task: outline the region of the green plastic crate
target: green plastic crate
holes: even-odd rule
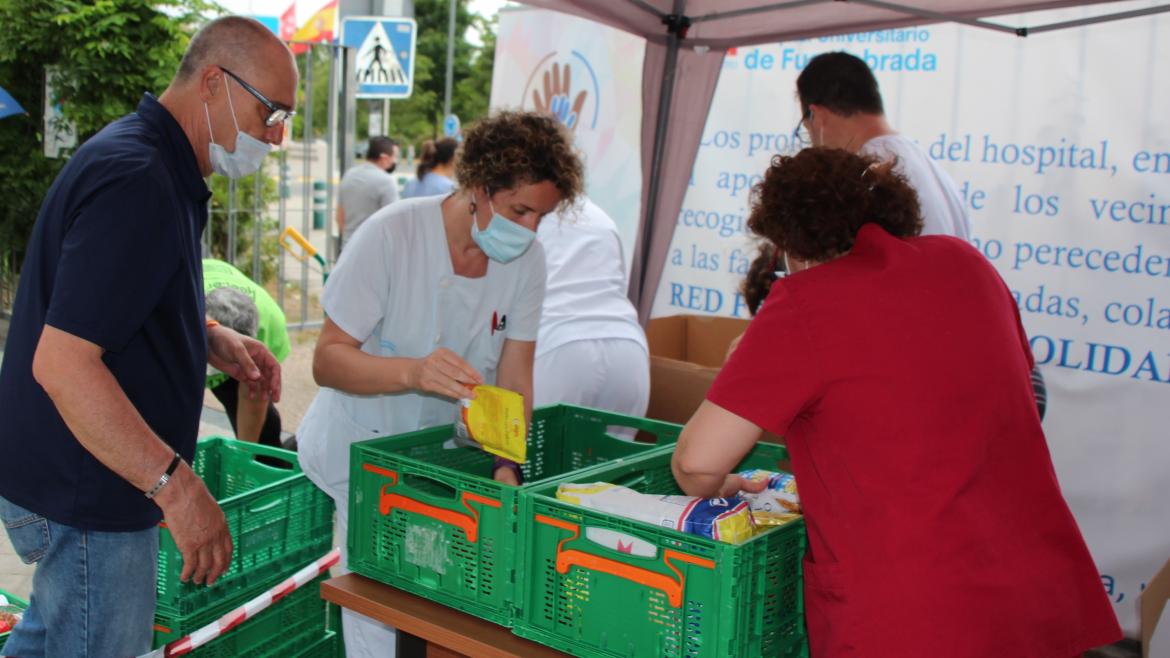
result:
[[[272,580],[275,574],[287,574],[322,556],[332,547],[333,504],[331,499],[314,485],[301,471],[295,453],[271,447],[220,437],[209,437],[198,442],[193,469],[204,481],[224,512],[234,543],[231,565],[212,587],[180,582],[182,556],[165,524],[160,525],[156,613],[176,617],[188,617],[206,610],[240,603],[263,590],[262,585]],[[257,461],[262,458],[271,463],[278,459],[280,467]]]
[[[22,610],[26,610],[28,607],[28,602],[4,590],[0,590],[0,595],[2,595],[8,600],[9,604],[14,606]],[[0,651],[2,651],[10,632],[5,632],[0,634]]]
[[[328,632],[328,619],[326,603],[320,596],[320,583],[329,576],[323,575],[294,591],[265,610],[190,654],[199,658],[271,657],[278,658],[294,655],[331,656],[335,654],[317,653],[297,654],[303,647],[312,646]],[[154,644],[156,648],[190,633],[212,622],[238,606],[213,609],[176,622],[167,627],[167,619],[156,614]]]
[[[517,544],[516,511],[520,491],[575,470],[651,450],[654,444],[625,441],[608,434],[608,426],[630,427],[655,437],[660,444],[675,442],[681,429],[679,425],[568,405],[553,405],[535,410],[528,440],[527,463],[522,466],[526,484],[518,489],[492,480],[493,457],[477,448],[444,447],[454,434],[451,424],[352,445],[351,460],[348,569],[504,626],[511,626],[520,551]]]
[[[792,657],[808,655],[804,634],[801,564],[806,539],[803,520],[795,520],[736,546],[558,501],[555,497],[558,482],[610,482],[645,493],[681,494],[671,472],[672,446],[645,455],[594,468],[525,491],[521,501],[520,522],[524,555],[514,633],[579,657],[725,658]],[[782,446],[759,444],[736,469],[759,468],[774,470],[788,454]],[[610,533],[606,539],[649,543],[656,556],[645,557],[615,550],[588,538],[597,530]]]
[[[302,651],[297,653],[292,654],[293,658],[344,658],[344,652],[343,645],[341,641],[340,631],[326,631],[324,635],[310,646]]]

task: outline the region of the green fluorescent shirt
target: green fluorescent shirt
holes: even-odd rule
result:
[[[202,263],[205,294],[221,287],[232,287],[250,296],[256,304],[258,311],[257,339],[269,348],[277,360],[283,362],[290,352],[290,342],[286,326],[286,319],[281,309],[268,292],[232,265],[222,261],[213,259],[204,259]],[[217,372],[207,376],[207,388],[214,388],[227,379],[226,375]]]

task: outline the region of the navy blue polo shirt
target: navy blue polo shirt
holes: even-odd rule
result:
[[[202,402],[207,356],[200,246],[210,193],[200,173],[191,143],[171,113],[147,93],[134,113],[111,123],[77,150],[51,186],[38,215],[24,261],[0,375],[0,494],[11,502],[63,524],[90,530],[127,531],[146,529],[161,520],[161,511],[143,493],[100,463],[77,441],[32,373],[33,355],[45,324],[101,346],[103,360],[129,399],[155,433],[190,461],[193,456]]]

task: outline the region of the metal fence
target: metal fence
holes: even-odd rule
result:
[[[282,147],[274,150],[258,173],[235,181],[213,176],[208,181],[214,190],[226,185],[222,207],[212,201],[203,241],[203,256],[223,258],[269,289],[286,315],[290,330],[318,327],[324,322],[319,297],[325,274],[335,261],[335,239],[332,234],[336,181],[351,158],[352,144],[343,138],[347,119],[352,127],[354,112],[342,113],[342,71],[346,68],[347,50],[335,44],[295,44],[306,49],[298,58],[301,74],[297,105],[301,121],[295,135],[291,121]],[[19,275],[11,253],[0,255],[0,318],[10,317]],[[313,246],[324,261],[323,266],[311,258],[299,259],[278,246],[281,233],[289,226],[296,228]],[[320,93],[327,96],[325,116],[318,116],[315,100]]]
[[[296,44],[306,49],[298,58],[301,74],[297,103],[300,127],[291,122],[283,145],[271,154],[258,174],[237,180],[227,180],[223,206],[213,205],[203,240],[205,257],[214,253],[267,287],[286,315],[289,330],[319,327],[324,317],[318,300],[327,270],[333,263],[336,250],[331,226],[335,212],[335,183],[347,161],[341,147],[341,72],[345,65],[345,49],[332,44]],[[287,227],[293,227],[311,243],[324,262],[323,266],[312,258],[299,258],[278,246],[278,240]],[[326,94],[325,115],[320,117],[319,94]],[[241,239],[241,230],[251,236],[246,242]]]

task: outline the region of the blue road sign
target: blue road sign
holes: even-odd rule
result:
[[[25,113],[25,111],[8,92],[0,87],[0,118]]]
[[[449,137],[456,137],[460,132],[460,128],[461,126],[459,118],[454,114],[448,114],[444,121],[444,134]]]
[[[364,17],[347,17],[342,21],[341,36],[341,46],[357,49],[355,72],[357,98],[384,98],[395,99],[408,98],[412,92],[417,28],[415,20],[406,18]]]

